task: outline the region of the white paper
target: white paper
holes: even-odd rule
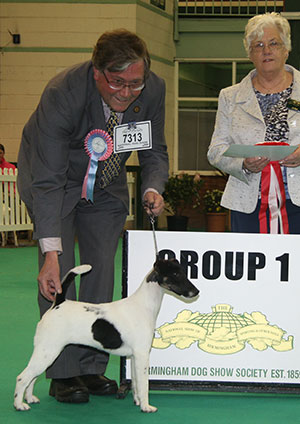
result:
[[[298,146],[274,145],[231,145],[226,151],[223,155],[229,157],[237,157],[241,158],[254,157],[266,157],[273,161],[281,160],[286,157],[292,153],[296,150]]]
[[[114,129],[114,152],[117,153],[129,152],[137,150],[144,150],[152,148],[152,139],[151,120],[147,121],[143,121],[134,123],[128,123],[116,126]]]

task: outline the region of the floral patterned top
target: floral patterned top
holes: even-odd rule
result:
[[[266,130],[265,141],[268,142],[289,142],[289,129],[287,119],[288,113],[287,102],[291,95],[293,83],[290,86],[281,92],[270,94],[264,94],[260,92],[254,87],[254,91],[260,107],[266,126]],[[288,192],[287,186],[286,167],[281,167],[282,170],[283,180],[285,188],[286,198],[290,198]]]

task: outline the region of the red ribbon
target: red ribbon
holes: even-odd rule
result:
[[[288,218],[286,208],[286,199],[284,186],[281,168],[278,161],[272,161],[262,170],[261,179],[261,204],[259,212],[259,217],[260,233],[268,233],[267,220],[267,211],[269,208],[269,223],[270,233],[278,234],[278,218],[280,223],[281,233],[288,234],[289,230]],[[259,143],[259,145],[288,145],[288,143],[282,142],[269,142],[265,143]]]

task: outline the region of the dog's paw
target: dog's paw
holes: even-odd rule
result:
[[[27,411],[31,409],[29,405],[23,402],[22,403],[17,405],[15,402],[14,406],[17,411]]]
[[[25,399],[28,404],[35,404],[40,403],[39,397],[38,399],[36,396],[32,395],[29,396],[25,396]]]
[[[143,408],[141,405],[141,411],[147,413],[152,413],[157,411],[157,408],[148,404],[148,405],[143,406]]]
[[[138,396],[133,395],[133,399],[134,403],[136,406],[140,406],[140,401],[138,397]]]

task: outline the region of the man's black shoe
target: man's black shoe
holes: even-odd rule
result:
[[[89,394],[88,390],[83,383],[79,377],[72,377],[74,378],[58,379],[53,379],[50,386],[49,395],[55,397],[56,400],[60,402],[73,403],[85,403],[89,401]]]
[[[116,394],[118,389],[118,386],[116,381],[115,380],[111,380],[104,376],[98,375],[83,375],[85,376],[80,376],[80,378],[88,390],[89,393],[93,395],[107,395]]]

